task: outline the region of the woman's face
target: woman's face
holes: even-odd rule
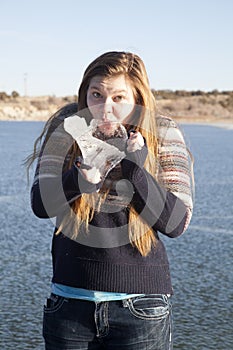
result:
[[[121,123],[133,112],[135,105],[135,101],[132,88],[130,84],[126,79],[123,74],[118,76],[109,78],[105,78],[101,76],[96,76],[91,79],[89,87],[87,91],[87,105],[93,118],[100,122],[100,127],[103,132],[107,132],[113,129],[116,122]]]

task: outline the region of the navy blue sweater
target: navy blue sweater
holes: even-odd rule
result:
[[[138,250],[129,243],[127,227],[128,221],[128,208],[126,207],[112,213],[104,212],[95,213],[94,217],[89,226],[91,231],[87,234],[81,230],[76,241],[70,239],[64,234],[54,235],[52,246],[53,268],[53,277],[51,281],[71,286],[93,290],[132,293],[172,293],[172,289],[167,256],[164,246],[157,233],[158,231],[172,238],[180,235],[184,229],[186,218],[186,207],[176,196],[162,188],[145,169],[138,168],[130,171],[124,159],[121,165],[125,176],[133,184],[134,192],[131,204],[147,223],[153,227],[157,240],[156,247],[145,257],[141,256]],[[63,204],[59,196],[54,193],[56,178],[36,181],[32,188],[32,208],[35,215],[41,218],[48,218],[41,196],[40,187],[40,182],[46,182],[48,196],[54,198],[53,215],[57,215],[57,222],[61,221]],[[96,191],[96,186],[82,179],[77,169],[74,166],[63,175],[63,186],[66,197],[70,201],[80,195],[79,180],[85,185],[86,192]],[[177,221],[177,226],[169,219],[175,214]]]
[[[70,239],[64,231],[57,235],[53,235],[52,247],[53,273],[52,281],[70,286],[93,290],[113,292],[132,293],[155,293],[173,294],[168,259],[164,245],[159,236],[159,232],[171,238],[177,237],[184,231],[187,218],[187,206],[171,192],[162,187],[143,167],[146,155],[146,145],[142,150],[130,155],[120,163],[122,179],[131,183],[132,198],[130,203],[146,222],[153,228],[157,241],[156,245],[147,256],[143,257],[140,253],[129,241],[127,228],[129,217],[129,206],[122,206],[115,210],[107,210],[96,212],[89,225],[88,234],[81,229],[76,240]],[[39,158],[35,179],[31,191],[31,203],[34,214],[40,218],[56,217],[58,227],[63,217],[67,207],[67,202],[71,203],[83,193],[90,193],[98,191],[98,185],[93,185],[84,179],[75,165],[62,174],[62,179],[58,176],[38,176],[40,170],[43,166]],[[114,168],[109,174],[114,173]]]

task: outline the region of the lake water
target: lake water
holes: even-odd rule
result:
[[[195,159],[196,194],[195,199],[195,211],[189,228],[183,236],[174,240],[164,238],[170,261],[175,295],[173,299],[174,331],[174,350],[233,350],[233,270],[232,266],[233,258],[233,130],[203,125],[182,125],[183,129]],[[49,292],[51,269],[50,247],[52,230],[52,223],[48,220],[40,220],[33,215],[29,203],[29,190],[27,183],[25,170],[21,165],[23,158],[31,152],[33,142],[43,128],[43,122],[0,122],[0,165],[1,169],[0,188],[0,349],[5,350],[43,349],[43,340],[41,335],[43,303]]]

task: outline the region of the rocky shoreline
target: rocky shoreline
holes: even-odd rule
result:
[[[158,113],[172,117],[179,122],[192,123],[210,123],[233,124],[233,91],[221,92],[215,90],[211,92],[193,91],[177,91],[163,90],[157,91],[151,90],[156,97]],[[77,101],[77,96],[68,96],[64,97],[48,96],[22,97],[15,93],[8,97],[5,93],[0,93],[0,120],[17,121],[46,121],[55,112],[64,105],[68,103]]]

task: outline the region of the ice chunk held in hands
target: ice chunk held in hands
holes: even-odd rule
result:
[[[93,119],[88,127],[85,119],[78,116],[78,115],[74,115],[64,120],[64,130],[69,133],[77,143],[81,151],[84,164],[93,168],[97,168],[101,175],[101,181],[105,178],[111,169],[113,169],[125,156],[125,145],[128,139],[126,129],[120,123],[114,122],[110,123],[111,127],[109,130],[109,123],[105,134],[104,123]]]

